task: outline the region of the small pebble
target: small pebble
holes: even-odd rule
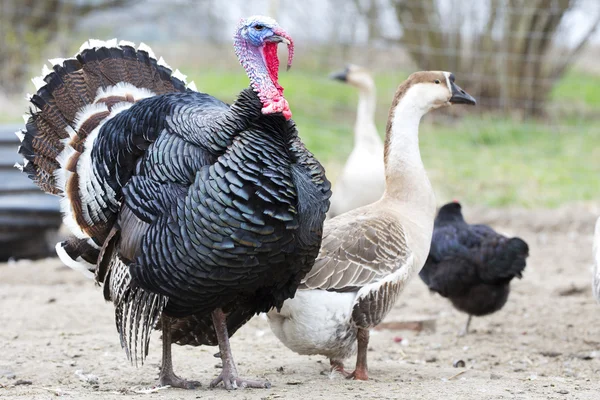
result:
[[[403,339],[404,338],[400,337],[397,336],[393,338],[394,342],[397,343],[401,343]]]
[[[560,389],[562,390],[558,390],[557,393],[561,394],[565,394],[565,395],[569,393],[570,392],[564,389]]]
[[[465,361],[461,360],[455,360],[452,365],[456,368],[464,368],[466,365]]]
[[[499,375],[493,373],[491,374],[490,375],[490,379],[493,380],[499,380],[503,378],[501,377],[503,376]]]
[[[31,385],[32,383],[32,381],[27,380],[23,380],[19,379],[21,380],[17,380],[14,385],[16,386],[21,385]]]

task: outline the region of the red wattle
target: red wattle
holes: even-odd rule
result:
[[[279,60],[277,54],[277,42],[265,42],[263,50],[264,59],[272,82],[277,89],[280,95],[283,95],[283,89],[278,82]]]

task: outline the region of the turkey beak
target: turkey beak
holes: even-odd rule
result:
[[[452,91],[452,95],[449,101],[452,104],[465,104],[476,105],[476,100],[452,81],[451,80],[450,84]]]
[[[288,49],[288,55],[287,70],[291,69],[293,59],[294,51],[294,44],[292,39],[287,32],[280,28],[273,31],[273,35],[266,39],[267,40],[273,42],[286,44]]]
[[[331,80],[332,79],[337,80],[344,82],[347,82],[348,74],[349,70],[350,69],[346,68],[342,71],[340,71],[333,73],[329,76]]]

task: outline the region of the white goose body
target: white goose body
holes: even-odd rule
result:
[[[356,292],[342,293],[319,290],[299,290],[293,299],[287,300],[279,313],[272,311],[268,314],[269,323],[273,332],[290,350],[302,355],[311,355],[320,354],[332,359],[345,359],[356,352],[356,328],[349,324],[352,309],[356,296]]]
[[[365,69],[351,65],[342,72],[334,75],[335,79],[341,80],[358,89],[359,97],[354,133],[354,146],[340,175],[335,182],[329,213],[329,217],[334,217],[343,213],[379,200],[385,189],[385,169],[383,159],[384,146],[375,126],[376,91],[373,79]]]
[[[596,299],[600,302],[600,216],[596,221],[593,248],[594,268],[593,275],[593,293]]]
[[[312,269],[303,280],[295,297],[286,301],[280,313],[272,309],[267,315],[273,332],[288,348],[301,354],[320,354],[330,358],[332,368],[344,373],[343,360],[358,350],[356,370],[348,377],[367,380],[366,352],[370,328],[380,323],[389,312],[406,285],[422,269],[428,254],[432,235],[435,212],[435,197],[420,156],[418,136],[418,129],[421,118],[429,110],[450,104],[450,101],[475,103],[474,99],[455,85],[453,76],[446,72],[422,72],[414,74],[399,87],[390,111],[385,150],[385,166],[386,188],[380,200],[340,215],[325,222],[323,239],[319,255]]]

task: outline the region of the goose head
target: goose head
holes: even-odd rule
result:
[[[438,108],[450,106],[454,104],[476,104],[476,100],[457,85],[453,74],[445,71],[423,71],[412,73],[397,89],[390,110],[386,130],[386,137],[384,155],[384,159],[386,166],[386,176],[389,176],[391,171],[401,170],[403,169],[393,160],[413,156],[421,164],[418,146],[418,130],[421,118],[430,111]]]
[[[282,113],[286,119],[290,119],[292,115],[287,101],[283,96],[283,88],[278,81],[279,60],[277,54],[277,47],[280,42],[288,45],[288,56],[287,69],[291,67],[294,51],[293,41],[287,32],[279,26],[274,19],[264,16],[253,16],[239,21],[234,38],[234,48],[240,62],[246,71],[252,87],[260,99],[263,106],[261,110],[262,114]]]
[[[333,73],[330,76],[331,79],[338,80],[360,89],[371,90],[375,88],[375,85],[372,77],[369,71],[365,68],[357,65],[349,64],[344,70]]]
[[[399,86],[396,92],[394,100],[394,105],[398,105],[401,103],[408,103],[418,112],[422,115],[434,109],[449,106],[455,104],[466,104],[475,105],[476,101],[472,96],[467,93],[456,84],[454,75],[450,72],[440,71],[422,71],[411,74],[406,81]]]

